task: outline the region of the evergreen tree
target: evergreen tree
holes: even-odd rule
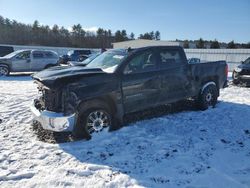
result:
[[[155,33],[155,40],[160,40],[161,36],[160,38],[160,33],[161,32],[157,31]]]
[[[219,42],[215,39],[215,40],[211,42],[210,48],[213,49],[219,49],[220,47],[220,46]]]
[[[203,39],[201,37],[196,44],[196,48],[200,49],[205,48],[205,43]]]
[[[183,48],[189,48],[189,41],[187,40],[185,40],[183,44]]]
[[[133,32],[131,32],[130,36],[130,40],[134,40],[135,38],[134,39],[135,36]]]
[[[233,42],[235,41],[232,41],[227,44],[227,48],[231,49],[235,49],[236,47],[235,43]]]

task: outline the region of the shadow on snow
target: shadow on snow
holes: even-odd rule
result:
[[[138,181],[138,183],[144,186],[151,186],[155,183],[161,185],[167,183],[172,183],[179,184],[177,180],[174,181],[169,172],[176,170],[176,169],[165,164],[178,163],[181,165],[185,163],[182,158],[178,161],[174,160],[174,156],[184,156],[189,153],[198,152],[194,147],[196,145],[210,144],[224,139],[223,135],[237,134],[232,132],[239,130],[239,136],[244,136],[244,131],[249,133],[249,130],[244,130],[246,122],[250,122],[250,105],[232,103],[220,101],[215,108],[204,111],[197,111],[191,101],[182,101],[171,106],[159,107],[130,115],[126,120],[129,126],[123,128],[119,130],[101,135],[94,138],[89,141],[78,141],[58,144],[61,149],[73,156],[82,163],[86,163],[109,166],[114,171],[124,173]],[[201,153],[212,153],[206,146]],[[195,163],[196,159],[191,157],[190,162]],[[211,168],[208,166],[204,166],[204,170]],[[167,171],[170,178],[166,177]],[[224,131],[231,131],[230,134]],[[189,185],[187,181],[185,185]]]

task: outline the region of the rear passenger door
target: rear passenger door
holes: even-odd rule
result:
[[[122,86],[124,109],[126,113],[141,110],[155,105],[159,102],[158,98],[160,91],[160,87],[159,72],[157,62],[155,51],[151,50],[141,52],[136,55],[129,61],[124,70],[122,80]]]
[[[166,102],[166,103],[170,102],[174,102],[184,98],[188,96],[188,92],[190,92],[191,87],[187,77],[188,70],[188,66],[186,62],[185,55],[181,52],[179,48],[168,47],[164,48],[164,47],[158,49],[158,60],[161,71],[160,70],[161,82],[161,89],[160,96],[161,100]]]
[[[43,69],[44,69],[45,65],[45,61],[44,54],[42,51],[33,51],[32,54],[32,58],[31,67],[32,71],[39,71]]]

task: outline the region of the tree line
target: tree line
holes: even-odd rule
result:
[[[201,37],[199,40],[193,41],[186,40],[182,41],[177,39],[176,41],[184,42],[183,43],[183,47],[186,48],[192,48],[194,47],[199,49],[203,49],[207,48],[214,49],[226,48],[228,49],[245,48],[250,48],[250,42],[246,43],[235,43],[234,40],[233,40],[228,43],[221,43],[216,40],[216,39],[212,41],[204,40]],[[190,45],[193,44],[193,46]]]
[[[31,45],[54,46],[72,47],[91,48],[111,48],[113,42],[118,42],[130,40],[135,40],[135,35],[132,31],[129,35],[126,30],[118,30],[113,33],[110,29],[106,30],[107,29],[100,28],[95,32],[85,31],[80,24],[73,25],[71,30],[67,29],[64,26],[60,27],[56,24],[51,28],[47,25],[40,25],[37,20],[32,24],[25,24],[0,16],[0,43],[4,44],[23,45]],[[156,40],[160,40],[160,31],[153,31],[142,34],[140,34],[138,38],[143,39]]]
[[[34,45],[66,47],[93,48],[112,48],[112,43],[130,40],[135,40],[135,35],[132,31],[129,35],[125,29],[115,31],[114,33],[109,29],[98,28],[97,32],[92,32],[84,30],[80,24],[73,25],[71,30],[67,29],[64,26],[60,27],[56,24],[51,27],[47,25],[41,25],[37,20],[32,24],[26,24],[22,23],[0,16],[0,43],[4,44],[23,45]],[[175,40],[181,42],[184,48],[214,48],[212,49],[221,48],[250,48],[250,43],[244,44],[235,43],[234,41],[227,43],[221,43],[216,40],[210,41],[201,39],[193,41],[189,40],[179,40],[177,39]],[[161,40],[161,35],[159,31],[152,31],[138,35],[138,39]]]

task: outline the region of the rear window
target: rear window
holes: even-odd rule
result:
[[[179,50],[169,49],[161,49],[159,52],[159,56],[161,65],[165,66],[178,64],[182,62],[182,58],[180,53]]]
[[[33,51],[33,56],[35,59],[38,58],[43,58],[44,57],[43,52],[41,52],[35,51],[34,53]]]
[[[46,58],[53,58],[54,56],[55,55],[51,52],[45,52],[44,54]]]

